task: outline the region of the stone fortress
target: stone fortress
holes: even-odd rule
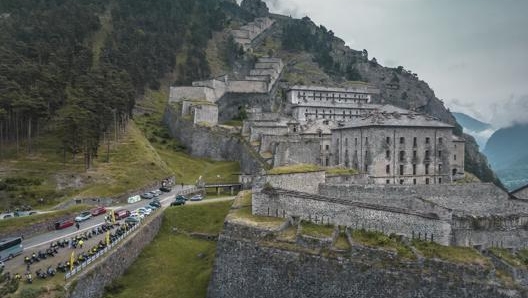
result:
[[[269,102],[278,87],[284,65],[280,58],[259,58],[244,80],[231,80],[226,76],[206,81],[194,82],[192,86],[171,87],[169,104],[179,106],[174,117],[188,120],[198,127],[221,127],[217,125],[234,115],[232,106],[243,107],[248,114],[238,135],[254,156],[267,167],[286,167],[298,164],[318,165],[324,169],[299,173],[267,174],[245,173],[253,176],[252,212],[256,215],[279,217],[376,231],[432,241],[445,245],[471,246],[482,249],[490,247],[520,248],[528,246],[528,202],[510,197],[507,193],[493,185],[483,183],[457,184],[464,176],[465,141],[454,135],[452,126],[427,115],[389,105],[373,104],[371,99],[380,93],[376,86],[358,82],[344,88],[321,86],[293,86],[286,90],[286,101],[279,112],[272,112]],[[237,31],[232,32],[239,43],[251,48],[251,42],[274,23],[264,21],[247,29],[247,36]],[[335,172],[323,170],[328,168],[343,170]]]

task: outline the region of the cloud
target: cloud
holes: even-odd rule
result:
[[[491,121],[495,126],[501,128],[511,126],[514,124],[528,124],[528,94],[525,95],[517,96],[513,95],[506,99],[500,101],[491,105],[492,116]]]

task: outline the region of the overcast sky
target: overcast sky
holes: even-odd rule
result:
[[[421,79],[425,80],[451,110],[464,112],[500,127],[515,121],[528,123],[528,0],[266,0],[271,11],[296,17],[309,16],[315,23],[323,25],[345,41],[353,49],[368,49],[370,59],[375,56],[380,64],[391,67],[400,65],[417,73]]]

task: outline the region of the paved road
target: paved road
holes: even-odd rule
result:
[[[82,226],[78,231],[75,226],[60,230],[54,230],[23,240],[24,251],[30,250],[34,250],[36,247],[49,244],[51,242],[65,238],[69,238],[82,232],[86,231],[90,231],[95,227],[104,223],[104,215],[99,215],[101,216],[94,217],[80,224]],[[163,208],[169,206],[174,196],[183,190],[187,190],[193,188],[193,186],[174,186],[172,191],[168,193],[164,193],[158,198],[161,203]],[[131,211],[148,204],[149,200],[141,200],[140,202],[132,204],[112,207],[107,209],[118,209],[123,208]],[[195,202],[187,201],[187,204],[201,204],[232,200],[234,196],[226,197],[211,199]]]

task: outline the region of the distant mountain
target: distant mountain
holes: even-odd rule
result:
[[[493,127],[489,124],[476,119],[466,114],[457,112],[452,112],[453,115],[456,119],[459,124],[463,126],[463,128],[467,129],[472,131],[479,132],[492,128]]]
[[[510,190],[521,186],[528,183],[528,149],[528,124],[516,125],[511,127],[499,129],[489,139],[483,151],[487,157],[492,167],[496,172],[503,183]]]
[[[486,143],[490,137],[494,132],[493,127],[489,124],[476,119],[466,114],[457,112],[452,112],[452,114],[456,119],[459,124],[464,128],[464,132],[474,137],[477,142],[479,146],[481,151],[485,146]]]

